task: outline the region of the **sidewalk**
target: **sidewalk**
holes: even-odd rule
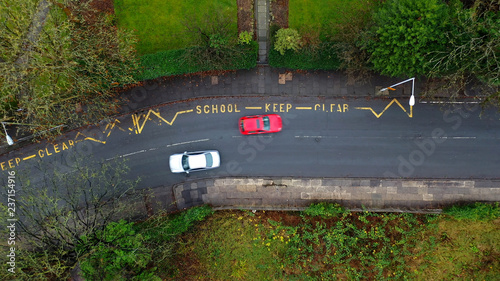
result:
[[[343,178],[304,178],[300,179],[290,178],[259,178],[255,179],[240,177],[232,178],[205,179],[187,182],[173,186],[174,200],[178,209],[182,209],[203,204],[210,204],[216,208],[280,210],[301,210],[313,203],[323,201],[338,203],[350,209],[359,209],[364,208],[375,211],[438,212],[441,208],[451,205],[469,202],[495,202],[500,201],[500,180],[495,181],[487,180],[443,180],[427,179],[411,180],[389,179]]]
[[[121,108],[120,113],[123,114],[163,104],[190,99],[237,96],[282,96],[286,99],[296,96],[313,96],[363,98],[376,98],[376,93],[378,89],[392,85],[401,81],[401,79],[375,75],[365,84],[348,85],[346,76],[341,71],[290,71],[263,66],[259,66],[250,70],[240,70],[217,75],[206,76],[194,75],[184,75],[157,79],[144,82],[144,85],[126,91],[123,95],[129,102]],[[399,97],[407,99],[411,96],[411,83],[407,83],[396,87],[396,91],[390,91],[390,98]],[[417,100],[421,90],[421,84],[417,79],[415,87],[415,93]]]
[[[151,189],[152,195],[146,204],[149,211],[156,212],[160,210],[174,211],[205,204],[211,205],[216,209],[286,210],[296,211],[306,209],[311,203],[324,202],[338,203],[351,210],[367,210],[377,212],[402,212],[439,213],[443,208],[453,205],[477,202],[500,202],[500,180],[402,179],[346,178],[308,178],[272,177],[258,178],[236,177],[210,178],[195,180],[188,180],[183,183]]]

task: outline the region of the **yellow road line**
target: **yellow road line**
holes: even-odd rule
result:
[[[406,109],[402,106],[396,98],[394,98],[384,109],[383,111],[378,114],[370,107],[355,107],[355,109],[364,110],[369,110],[378,118],[380,118],[385,111],[394,103],[395,103],[411,118],[413,117],[412,106],[410,106],[410,112],[408,113]]]
[[[22,159],[23,161],[26,160],[36,157],[36,154],[32,155],[27,157],[25,157]]]
[[[173,123],[176,119],[179,114],[188,113],[192,112],[195,110],[191,109],[190,110],[180,111],[175,114],[171,121],[168,121],[162,117],[161,116],[159,112],[156,112],[152,110],[149,110],[145,117],[143,122],[141,123],[143,124],[139,124],[141,117],[135,114],[132,115],[132,120],[134,125],[136,134],[141,134],[146,122],[146,121],[151,120],[149,117],[151,113],[156,116],[161,120],[168,124],[168,125],[172,125]]]
[[[261,110],[263,108],[261,107],[245,107],[245,109],[257,109]]]
[[[75,143],[77,143],[84,140],[89,140],[100,143],[104,144],[107,142],[105,141],[98,140],[90,137],[85,136],[83,133],[79,132],[78,132],[74,139]],[[81,134],[84,138],[80,140],[77,140],[77,139]]]
[[[313,108],[311,107],[297,107],[294,109],[303,110],[310,110]]]

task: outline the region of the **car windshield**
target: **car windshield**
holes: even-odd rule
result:
[[[184,170],[189,170],[188,157],[187,155],[183,155],[182,158],[182,165]]]
[[[269,117],[265,116],[264,118],[263,116],[264,130],[270,130],[270,126]]]
[[[211,153],[207,153],[205,154],[206,158],[206,166],[208,167],[212,167],[213,165],[213,160],[212,155]]]

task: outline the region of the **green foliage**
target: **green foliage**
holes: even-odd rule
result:
[[[353,214],[347,213],[335,222],[328,220],[322,220],[313,222],[305,221],[297,226],[278,227],[275,231],[285,230],[288,244],[284,261],[287,267],[298,274],[291,275],[299,279],[317,276],[328,269],[334,270],[337,278],[344,276],[351,280],[356,280],[368,277],[375,279],[393,278],[397,279],[408,278],[412,276],[407,269],[406,259],[414,255],[413,250],[416,241],[411,239],[423,230],[425,225],[421,223],[411,214],[377,214],[366,212]],[[351,267],[350,264],[356,264],[356,267]]]
[[[475,202],[477,203],[467,205],[457,206],[452,206],[443,210],[443,213],[447,214],[453,217],[458,220],[486,221],[496,219],[500,217],[500,209],[498,201],[494,204],[490,204]]]
[[[440,0],[389,0],[384,2],[374,16],[376,25],[374,30],[371,35],[373,38],[365,43],[371,55],[370,59],[374,69],[379,71],[383,74],[394,76],[412,76],[421,74],[425,74],[428,70],[426,66],[429,59],[428,54],[444,50],[447,43],[445,32],[450,29],[449,20],[449,11],[445,3]]]
[[[445,33],[447,41],[447,46],[445,50],[437,53],[429,63],[430,71],[431,76],[447,78],[451,80],[456,77],[470,75],[474,75],[489,85],[493,85],[500,86],[500,61],[498,58],[500,54],[500,14],[495,12],[492,5],[492,11],[484,10],[479,1],[471,9],[463,9],[461,2],[453,1],[455,4],[451,6],[452,14],[453,27]]]
[[[248,45],[238,45],[233,48],[237,51],[228,54],[228,59],[215,65],[210,63],[212,61],[200,60],[195,60],[194,57],[189,58],[190,54],[197,52],[197,47],[193,47],[185,49],[164,51],[142,56],[140,60],[141,70],[135,78],[141,80],[153,79],[164,76],[175,75],[199,72],[217,69],[218,70],[250,69],[256,66],[256,61],[258,50],[258,43],[252,40]]]
[[[253,32],[244,31],[239,34],[238,41],[239,44],[250,44],[250,43],[253,39]]]
[[[336,49],[332,43],[320,43],[316,48],[309,47],[305,47],[296,52],[288,50],[282,55],[277,51],[273,49],[269,50],[269,64],[274,67],[309,70],[338,70],[340,66],[340,61],[337,55]]]
[[[281,55],[285,55],[285,51],[290,50],[297,51],[301,48],[300,44],[301,38],[297,30],[290,28],[281,28],[283,29],[278,30],[275,36],[274,46],[273,46],[275,50],[279,52]]]
[[[140,225],[142,233],[146,236],[150,237],[150,243],[162,243],[166,242],[169,243],[176,240],[179,235],[189,230],[196,223],[202,221],[213,214],[214,212],[210,206],[204,205],[190,208],[178,214],[163,216],[156,216],[149,219]]]
[[[305,215],[314,217],[315,216],[320,216],[323,218],[337,217],[337,216],[345,214],[347,212],[344,207],[343,207],[336,203],[335,204],[331,203],[323,202],[319,202],[321,203],[314,203],[312,204],[306,209],[303,212]]]
[[[145,269],[152,259],[151,251],[146,248],[144,244],[147,239],[133,230],[133,223],[129,223],[121,219],[119,222],[113,222],[107,225],[105,229],[101,231],[97,231],[92,237],[82,236],[80,247],[90,252],[82,258],[80,262],[80,267],[84,277],[88,280],[111,280],[122,279],[140,274],[141,278],[147,278],[147,280],[162,280],[151,273],[153,272],[146,273]],[[135,280],[145,280],[139,279],[135,278]]]

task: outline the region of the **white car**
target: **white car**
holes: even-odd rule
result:
[[[186,152],[179,154],[175,154],[171,155],[169,161],[171,172],[176,173],[182,173],[184,172],[189,173],[194,171],[198,171],[216,168],[220,166],[220,156],[218,150],[206,150],[208,151]]]

